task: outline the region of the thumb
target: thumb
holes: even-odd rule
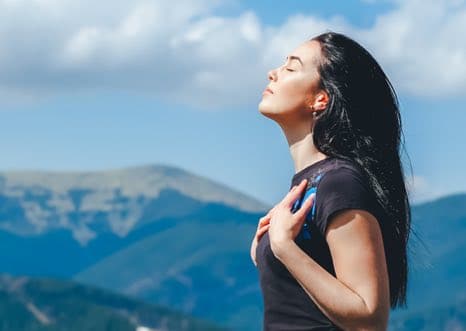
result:
[[[307,181],[307,179],[303,179],[300,183],[292,188],[284,198],[281,203],[288,208],[291,208],[295,202],[301,195],[306,187]]]
[[[315,193],[312,193],[302,204],[300,208],[294,215],[298,218],[303,218],[308,214],[314,203],[315,199]]]

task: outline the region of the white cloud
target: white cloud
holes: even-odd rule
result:
[[[436,97],[448,97],[456,95],[465,95],[466,89],[466,43],[460,41],[466,32],[466,6],[464,1],[450,0],[441,1],[431,0],[414,0],[404,1],[398,0],[399,7],[394,11],[378,17],[375,24],[369,31],[356,31],[357,35],[373,49],[379,62],[387,69],[398,87],[403,91],[417,96]]]
[[[429,189],[429,185],[425,177],[413,175],[406,178],[406,182],[408,194],[411,202],[417,203],[433,199],[432,193],[435,193],[435,191]]]
[[[407,186],[408,194],[411,203],[418,204],[434,200],[452,194],[464,194],[464,189],[460,190],[455,190],[454,185],[447,183],[443,183],[440,185],[424,176],[415,175],[411,176],[408,176],[405,178]]]
[[[367,47],[386,71],[398,92],[424,97],[446,97],[466,94],[466,43],[460,41],[466,30],[466,6],[464,1],[456,0],[440,1],[398,0],[396,9],[378,16],[373,27],[362,29],[351,25],[342,17],[335,16],[329,19],[300,15],[291,16],[280,26],[265,26],[253,11],[246,11],[236,17],[226,17],[215,15],[216,8],[233,4],[234,0],[173,1],[151,0],[124,1],[120,0],[92,2],[88,0],[77,1],[63,0],[0,0],[0,94],[4,100],[9,99],[42,97],[77,89],[114,88],[136,90],[194,107],[214,109],[259,103],[261,91],[267,82],[267,71],[281,63],[288,52],[302,42],[328,29],[346,33]]]

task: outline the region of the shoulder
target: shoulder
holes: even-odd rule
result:
[[[353,162],[339,159],[335,159],[330,166],[328,170],[324,172],[321,179],[318,184],[318,189],[322,194],[322,191],[329,191],[337,193],[339,192],[344,193],[348,191],[355,193],[362,190],[369,194],[371,190],[370,185],[363,170]]]
[[[374,191],[372,190],[364,173],[360,168],[351,162],[338,159],[322,176],[317,186],[315,201],[316,207],[316,217],[315,222],[323,237],[330,221],[336,213],[343,210],[354,209],[365,210],[376,216],[377,212],[377,204]]]

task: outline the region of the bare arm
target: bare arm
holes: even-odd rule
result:
[[[378,222],[372,214],[363,210],[349,209],[336,214],[329,223],[325,236],[330,249],[335,269],[336,277],[329,273],[298,247],[294,241],[288,241],[279,245],[274,251],[276,256],[287,268],[310,297],[327,317],[344,330],[386,330],[390,311],[388,275],[382,236]]]

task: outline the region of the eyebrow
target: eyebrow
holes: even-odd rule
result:
[[[286,57],[287,61],[289,57],[290,60],[298,60],[300,62],[301,66],[304,66],[302,61],[300,57],[292,55],[291,56],[287,57],[289,56]]]

